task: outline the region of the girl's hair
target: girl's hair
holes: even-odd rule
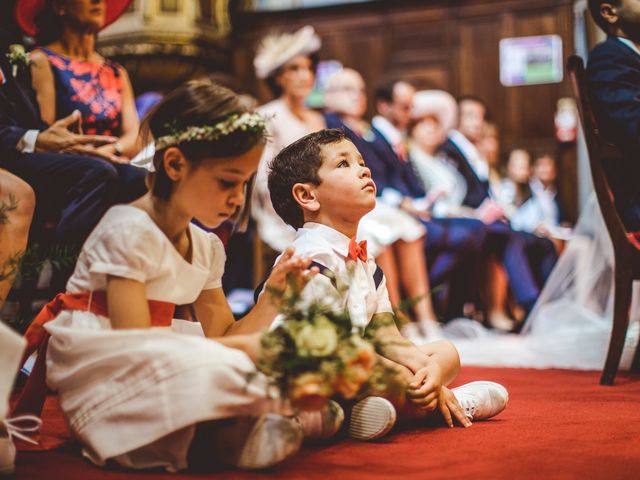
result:
[[[215,126],[235,115],[240,115],[253,112],[250,103],[243,97],[238,95],[229,89],[204,78],[187,82],[170,93],[150,111],[144,119],[141,126],[141,135],[145,145],[156,139],[170,135],[175,135],[192,127]],[[189,162],[196,164],[205,159],[230,157],[243,155],[258,144],[266,140],[266,132],[260,129],[236,129],[213,140],[185,140],[173,146],[180,149]],[[155,171],[149,174],[147,181],[152,195],[162,200],[169,200],[173,191],[173,182],[166,173],[163,161],[166,148],[157,149],[153,160]],[[246,202],[244,206],[231,219],[243,227],[249,218],[247,205],[251,202]],[[245,199],[251,199],[252,180],[247,187]]]

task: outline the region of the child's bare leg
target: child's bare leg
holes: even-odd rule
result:
[[[412,242],[399,241],[394,244],[396,257],[398,261],[400,281],[409,299],[421,297],[419,301],[413,307],[414,312],[418,320],[436,320],[436,316],[431,302],[429,281],[427,271],[427,265],[423,248],[423,240],[419,239]]]
[[[427,355],[431,361],[435,362],[440,366],[442,373],[442,385],[447,386],[456,378],[460,370],[460,359],[458,351],[451,342],[445,340],[441,340],[418,346],[419,350]]]
[[[506,311],[508,288],[508,279],[504,269],[494,257],[487,262],[487,300],[488,320],[490,325],[495,328],[502,330],[509,330],[513,327],[513,322],[509,317]]]
[[[376,258],[377,265],[381,268],[384,273],[390,302],[394,308],[399,306],[401,299],[398,277],[398,269],[396,263],[396,259],[393,251],[392,246],[387,246]]]

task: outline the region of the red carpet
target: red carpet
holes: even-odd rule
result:
[[[250,479],[254,478],[337,479],[483,479],[623,479],[640,477],[640,377],[620,375],[614,388],[598,386],[599,373],[552,370],[534,370],[466,368],[460,378],[461,383],[477,379],[491,379],[504,384],[510,391],[511,400],[507,410],[492,421],[477,423],[467,430],[428,427],[405,429],[394,433],[378,443],[361,443],[345,440],[326,446],[307,447],[291,461],[267,473],[228,472],[211,474],[166,474],[159,472],[140,472],[104,471],[90,465],[80,457],[78,445],[70,442],[58,450],[46,452],[21,452],[17,466],[17,478],[57,480],[127,479],[131,478],[180,480],[184,479],[217,478]],[[44,434],[62,437],[67,435],[60,417],[50,403],[47,415],[55,414],[57,419],[48,419]]]

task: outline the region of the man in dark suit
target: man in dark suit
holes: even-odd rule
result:
[[[623,156],[617,164],[604,165],[614,196],[617,208],[626,226],[629,231],[640,231],[640,51],[640,2],[633,0],[611,0],[605,1],[589,0],[589,7],[593,18],[600,28],[608,34],[607,40],[596,46],[589,56],[586,72],[588,88],[598,126],[604,136],[621,149]]]
[[[23,82],[17,81],[13,74],[13,66],[7,60],[4,47],[0,49],[0,166],[27,182],[35,190],[36,202],[34,225],[41,225],[44,220],[56,220],[56,239],[64,243],[81,244],[97,223],[106,209],[115,203],[132,201],[146,192],[144,170],[121,162],[120,158],[102,155],[95,147],[116,140],[109,137],[76,134],[71,129],[79,124],[80,118],[79,112],[75,112],[48,127],[41,122],[33,97],[33,93],[28,86],[28,68],[19,65],[19,78],[26,78]]]
[[[459,113],[458,128],[450,132],[447,141],[440,147],[440,151],[453,163],[466,181],[467,189],[464,205],[476,209],[477,215],[487,226],[488,231],[486,249],[500,258],[508,275],[510,285],[517,303],[528,310],[532,307],[539,294],[542,285],[552,270],[557,258],[554,246],[549,240],[523,232],[514,231],[504,219],[502,208],[493,200],[489,182],[489,171],[488,164],[474,145],[482,138],[487,108],[481,99],[469,96],[459,99]]]

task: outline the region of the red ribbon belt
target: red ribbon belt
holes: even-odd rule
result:
[[[107,301],[105,292],[95,292],[93,293],[77,293],[73,294],[65,293],[58,294],[54,299],[44,306],[35,318],[25,333],[27,344],[22,364],[37,350],[38,352],[37,358],[31,373],[13,409],[12,416],[29,413],[40,416],[47,392],[46,381],[46,351],[50,334],[44,328],[45,324],[54,319],[63,311],[68,310],[89,311],[97,315],[108,317]],[[171,326],[175,305],[171,303],[153,300],[148,300],[152,326],[160,327],[165,326]]]

